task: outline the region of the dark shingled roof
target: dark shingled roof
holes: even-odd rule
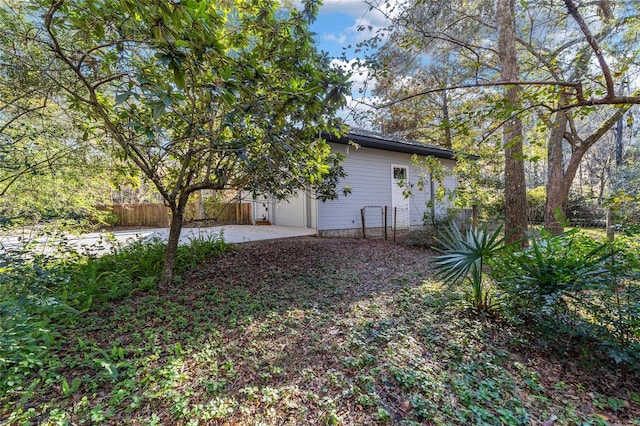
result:
[[[453,150],[426,144],[417,141],[399,138],[389,135],[361,129],[350,129],[348,134],[338,138],[333,135],[325,135],[326,141],[344,144],[352,142],[364,147],[384,150],[389,151],[429,156],[446,159],[454,159],[455,156],[461,154]],[[477,159],[476,156],[467,155],[468,158]]]

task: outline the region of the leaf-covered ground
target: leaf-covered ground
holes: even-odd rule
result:
[[[640,424],[640,380],[633,373],[623,382],[614,367],[573,351],[562,353],[540,345],[525,332],[495,318],[478,318],[465,309],[459,294],[430,280],[430,252],[380,240],[324,239],[306,238],[244,244],[184,276],[172,290],[160,293],[135,292],[128,297],[86,314],[78,325],[59,337],[69,343],[54,365],[42,367],[57,373],[16,385],[14,391],[1,397],[0,423],[17,424],[211,424],[218,425],[398,424],[459,425]]]

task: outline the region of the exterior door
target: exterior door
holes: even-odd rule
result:
[[[408,166],[400,165],[392,165],[392,180],[391,184],[392,188],[392,226],[394,226],[398,229],[405,229],[409,228],[410,222],[409,198],[404,196],[404,192],[409,184],[408,175]]]

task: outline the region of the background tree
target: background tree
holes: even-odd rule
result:
[[[161,1],[56,0],[22,2],[12,8],[16,20],[22,18],[27,32],[15,35],[37,46],[51,63],[47,77],[66,98],[66,106],[83,113],[96,131],[105,132],[123,157],[134,163],[155,186],[173,213],[161,285],[168,285],[172,280],[176,250],[188,197],[197,190],[236,188],[283,197],[310,185],[322,191],[321,197],[333,197],[335,180],[342,175],[338,157],[330,153],[328,144],[319,137],[321,131],[338,131],[341,123],[332,116],[343,103],[346,78],[329,67],[328,61],[318,55],[307,27],[315,12],[312,7],[301,12],[280,10],[275,2],[269,0],[218,2],[189,0],[177,3]]]
[[[474,119],[472,109],[475,103],[471,101],[475,94],[450,91],[441,91],[427,95],[411,98],[378,110],[373,119],[374,125],[386,133],[445,147],[460,149],[469,148],[467,142],[480,132],[475,125],[482,126]],[[416,90],[425,87],[447,87],[459,80],[464,69],[459,68],[450,52],[429,59],[427,64],[423,63],[426,59],[420,39],[404,32],[400,34],[394,33],[377,54],[383,70],[376,74],[376,86],[372,94],[383,99],[394,99],[410,97]]]
[[[586,83],[584,88],[589,96],[603,96],[605,106],[607,98],[614,99],[616,95],[613,80],[613,75],[622,76],[623,71],[634,65],[627,59],[629,53],[638,49],[637,43],[615,42],[616,37],[627,38],[634,29],[625,27],[635,11],[623,7],[616,16],[609,1],[599,2],[579,8],[571,1],[565,1],[566,8],[570,13],[571,18],[564,27],[565,39],[563,43],[552,42],[547,34],[533,44],[523,40],[522,44],[536,56],[546,73],[543,77],[559,81],[580,81]],[[615,103],[617,107],[606,107],[596,111],[592,107],[564,108],[568,105],[576,104],[576,93],[560,91],[554,108],[558,111],[549,119],[548,143],[548,162],[547,197],[545,209],[545,229],[556,234],[562,232],[567,213],[569,193],[579,167],[586,153],[615,125],[634,102]],[[617,69],[613,74],[604,58],[605,52],[601,45],[607,46],[607,52]],[[588,21],[598,32],[592,33],[582,14],[587,14]],[[542,46],[551,46],[553,48],[544,50]],[[568,155],[564,145],[570,146]]]
[[[499,3],[496,9],[491,2],[479,1],[465,4],[464,8],[455,2],[407,2],[396,17],[392,17],[392,32],[380,53],[384,63],[400,70],[413,63],[413,72],[403,79],[393,70],[391,79],[386,79],[387,69],[382,74],[384,83],[378,91],[391,111],[381,114],[385,123],[402,122],[397,113],[404,114],[404,104],[412,106],[424,99],[437,99],[432,103],[422,103],[433,112],[425,114],[425,107],[413,111],[427,118],[435,115],[441,144],[452,147],[454,135],[463,142],[454,147],[463,151],[478,153],[478,147],[471,144],[490,145],[496,127],[507,123],[501,146],[505,149],[504,166],[504,194],[509,201],[502,204],[507,210],[505,231],[515,240],[524,234],[527,225],[522,144],[522,125],[518,116],[512,116],[512,112],[518,109],[518,87],[507,88],[504,98],[499,97],[495,90],[482,92],[471,88],[473,84],[483,80],[500,80],[500,74],[518,80],[518,66],[515,48],[515,23],[512,16],[512,5]],[[501,18],[503,31],[498,34],[495,27],[488,27],[482,22],[494,22]],[[414,130],[412,134],[425,141],[424,132]],[[463,92],[448,89],[461,86],[471,89]],[[456,112],[452,114],[451,99],[456,99]],[[491,42],[500,41],[498,48]],[[414,118],[409,124],[420,122]],[[402,60],[389,61],[389,57]]]
[[[516,43],[519,73],[506,81],[495,66],[502,55],[494,48],[504,40],[498,21],[488,16],[488,11],[501,4],[479,0],[472,2],[409,2],[409,6],[394,9],[390,31],[404,34],[409,32],[422,39],[423,56],[437,58],[437,52],[445,46],[457,52],[459,68],[468,67],[467,77],[453,81],[449,86],[415,86],[405,94],[397,93],[395,98],[387,99],[381,104],[388,106],[441,92],[484,88],[486,94],[503,85],[520,87],[520,109],[513,109],[512,104],[477,98],[479,110],[483,108],[482,101],[488,101],[493,119],[503,124],[512,123],[516,115],[546,124],[547,154],[547,196],[545,212],[547,229],[560,233],[566,213],[567,197],[577,169],[584,155],[618,120],[630,106],[640,101],[637,96],[615,91],[628,73],[636,75],[638,71],[637,56],[637,5],[630,3],[591,2],[578,5],[571,0],[560,3],[519,2],[514,8]],[[511,191],[525,192],[505,182],[507,197]],[[510,212],[506,221],[515,219],[516,212]],[[564,146],[571,146],[569,151],[564,150]]]
[[[0,8],[0,197],[0,222],[4,225],[26,224],[46,220],[65,219],[98,220],[105,216],[96,209],[96,205],[104,202],[107,197],[109,171],[114,163],[108,153],[103,152],[89,137],[81,117],[70,109],[61,107],[66,99],[58,92],[56,84],[47,77],[50,63],[39,46],[28,42],[15,34],[24,34],[30,24],[21,19],[15,19],[15,13],[7,7]]]

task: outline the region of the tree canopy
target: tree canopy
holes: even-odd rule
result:
[[[308,27],[316,12],[314,3],[302,11],[281,9],[276,1],[266,0],[217,2],[189,0],[179,2],[116,0],[53,0],[16,2],[2,12],[22,25],[5,26],[3,31],[41,55],[40,78],[34,86],[52,85],[61,106],[82,115],[88,135],[105,135],[104,142],[124,159],[133,163],[153,183],[172,211],[172,222],[162,283],[169,284],[185,207],[190,194],[198,190],[236,188],[283,197],[301,189],[316,188],[322,198],[336,197],[333,183],[342,174],[339,159],[320,136],[322,131],[339,132],[342,124],[334,115],[344,103],[347,77],[331,67],[328,60],[317,52]]]

